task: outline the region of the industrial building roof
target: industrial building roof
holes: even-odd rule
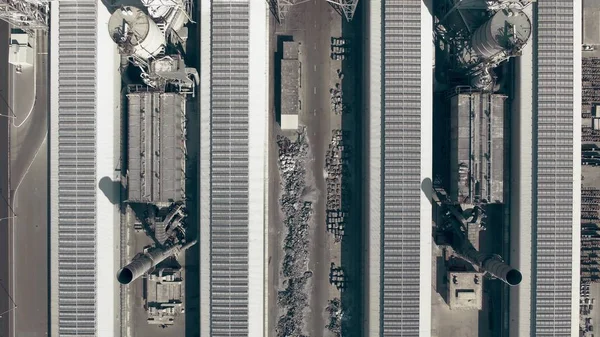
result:
[[[210,315],[210,336],[248,335],[249,317],[248,265],[249,213],[249,95],[249,71],[249,5],[247,1],[232,1],[212,0],[212,45],[211,128],[211,184],[210,191],[211,207],[210,222],[211,226]]]
[[[573,183],[581,173],[576,171],[577,165],[574,160],[574,118],[580,118],[580,114],[574,113],[574,64],[574,8],[573,3],[559,0],[538,1],[535,22],[537,22],[537,45],[534,45],[534,72],[537,76],[537,84],[534,88],[534,122],[537,139],[534,143],[535,152],[534,179],[533,269],[532,282],[533,293],[532,318],[532,336],[573,336],[578,334],[577,326],[573,326],[573,316],[578,314],[572,311],[573,300],[572,292],[580,289],[573,289],[574,280],[579,278],[579,269],[574,266],[574,255],[579,256],[579,252],[573,248],[574,242],[580,239],[578,235],[574,235],[576,222],[574,218],[574,208],[578,208],[580,203],[574,191],[580,188]]]
[[[299,43],[294,41],[287,41],[283,42],[283,59],[286,59],[297,60],[299,55]]]
[[[476,92],[463,92],[452,97],[450,101],[451,105],[451,144],[450,148],[451,172],[449,196],[453,201],[461,203],[473,203],[485,200],[491,203],[504,203],[504,124],[505,102],[506,96],[501,95]]]
[[[297,60],[281,60],[281,81],[282,85],[281,90],[281,115],[298,115],[300,106],[299,101],[300,75],[300,62]]]
[[[431,67],[432,49],[427,43],[423,43],[424,36],[431,36],[431,17],[419,0],[404,1],[384,1],[381,14],[383,22],[382,63],[382,98],[381,117],[383,124],[381,146],[383,157],[381,171],[381,188],[382,192],[381,207],[382,226],[381,269],[381,336],[411,336],[428,335],[430,320],[430,263],[424,263],[424,255],[431,255],[431,246],[426,247],[425,242],[431,242],[431,207],[421,191],[422,180],[431,177],[431,89]],[[421,284],[426,284],[428,288],[422,288]],[[427,14],[430,19],[423,19]]]
[[[53,109],[57,109],[55,138],[57,142],[53,145],[51,159],[55,163],[51,189],[57,193],[51,207],[52,219],[51,226],[56,246],[53,245],[56,269],[52,268],[52,279],[57,282],[52,294],[52,327],[59,336],[95,336],[97,332],[96,321],[97,317],[96,254],[97,215],[96,188],[96,53],[97,2],[93,0],[59,2],[60,19],[57,26],[58,49],[52,52],[58,54],[58,73],[57,101],[52,102]],[[86,24],[80,25],[83,20]]]
[[[185,199],[185,194],[185,124],[185,97],[176,93],[142,92],[128,94],[128,200],[133,202],[163,203],[168,204]]]
[[[269,180],[266,170],[267,146],[267,127],[269,119],[268,98],[268,40],[264,39],[268,32],[268,6],[266,2],[243,0],[214,0],[200,2],[202,33],[201,37],[200,110],[201,129],[200,140],[200,189],[205,198],[200,199],[200,334],[208,336],[258,336],[264,334],[265,304],[264,244],[267,207],[265,195],[265,182]]]

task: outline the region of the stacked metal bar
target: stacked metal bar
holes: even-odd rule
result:
[[[59,58],[58,119],[58,221],[57,225],[58,231],[58,332],[60,336],[95,336],[97,331],[96,324],[96,181],[95,165],[96,145],[95,129],[96,125],[96,108],[97,2],[93,0],[57,1],[59,34],[58,49]]]
[[[210,248],[211,260],[210,284],[211,288],[210,318],[211,322],[211,336],[248,336],[248,234],[249,230],[248,215],[248,123],[249,115],[248,80],[249,44],[249,0],[212,0],[212,37],[211,130],[211,244]]]
[[[383,158],[382,179],[383,196],[382,229],[382,259],[381,302],[382,336],[419,336],[420,256],[421,126],[421,1],[416,0],[403,1],[385,1],[382,12],[383,20],[383,41],[384,59],[382,63],[383,71],[383,99],[382,120],[383,124],[382,147]]]
[[[537,156],[534,166],[534,246],[532,250],[534,254],[533,296],[532,317],[535,336],[572,336],[571,325],[573,231],[573,142],[574,132],[573,128],[574,108],[573,104],[574,38],[574,6],[572,1],[552,0],[538,1],[535,22],[537,22],[537,39],[534,39],[534,76],[537,76],[537,85],[534,89],[534,122],[537,127],[534,144]]]

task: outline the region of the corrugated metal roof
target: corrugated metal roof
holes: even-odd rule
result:
[[[59,33],[58,52],[59,56],[58,121],[58,225],[58,316],[60,336],[95,336],[96,332],[96,182],[95,170],[96,140],[95,134],[96,122],[96,54],[97,2],[93,0],[57,1],[59,13]]]
[[[382,15],[384,20],[383,41],[384,58],[383,63],[383,133],[382,137],[383,157],[382,179],[383,195],[383,215],[382,234],[383,238],[382,259],[382,336],[419,336],[419,290],[420,272],[419,264],[420,248],[421,121],[421,0],[397,1],[385,1]]]
[[[537,77],[537,89],[534,96],[537,100],[535,113],[537,132],[537,161],[533,168],[537,178],[534,198],[535,202],[534,224],[535,232],[534,260],[535,304],[532,309],[534,324],[533,336],[572,336],[571,325],[572,274],[573,216],[573,120],[574,116],[573,103],[573,69],[574,65],[573,34],[573,3],[559,0],[545,0],[537,2],[537,44],[536,48],[537,56],[534,60],[534,73]],[[539,74],[555,74],[548,76],[539,76]],[[550,190],[554,193],[539,193]]]
[[[133,202],[166,203],[183,200],[185,196],[185,175],[184,152],[185,130],[184,125],[185,97],[176,93],[139,92],[127,94],[128,100],[128,200]]]
[[[211,251],[211,308],[210,312],[212,336],[248,336],[248,189],[248,137],[249,101],[248,97],[249,13],[249,1],[212,0],[212,67],[211,100],[212,104],[211,125]]]

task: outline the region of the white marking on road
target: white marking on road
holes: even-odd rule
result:
[[[32,113],[35,107],[37,98],[37,68],[38,64],[36,63],[33,69],[33,102],[31,108],[29,112],[20,124],[16,125],[15,122],[16,118],[13,119],[12,123],[14,127],[18,128],[22,126],[28,119]],[[37,42],[34,47],[35,52],[37,52]],[[14,79],[15,77],[13,75],[13,88],[14,86]],[[14,89],[13,91],[13,102],[14,100]]]
[[[14,198],[16,199],[17,192],[19,188],[20,185],[24,179],[31,167],[36,158],[40,151],[42,149],[47,137],[48,133],[46,131],[46,134],[43,139],[34,156],[28,166],[25,172],[18,183],[17,186],[14,191]]]
[[[316,116],[316,109],[313,110],[313,115]]]
[[[316,87],[313,87],[313,92],[316,96]]]
[[[313,68],[316,73],[317,67],[315,64]]]
[[[12,209],[17,209],[17,198],[19,187],[21,183],[24,179],[31,167],[36,158],[46,141],[48,133],[47,132],[42,142],[38,148],[33,158],[23,176],[17,185],[14,191]],[[12,237],[13,261],[14,259],[14,250],[16,239],[15,231],[17,220],[17,214],[13,214],[13,216],[10,220],[12,227]],[[15,264],[13,262],[12,271],[13,285],[12,289],[13,297],[16,295],[16,281],[15,283],[16,274],[14,268]],[[13,325],[16,325],[16,317],[17,313],[15,309],[12,315],[13,319]],[[16,309],[16,303],[13,298],[13,304]]]

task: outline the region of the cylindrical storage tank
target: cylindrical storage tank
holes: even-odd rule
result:
[[[487,22],[476,30],[471,39],[472,47],[475,53],[484,58],[488,59],[503,51],[509,51],[526,43],[531,35],[531,22],[528,16],[524,12],[511,9],[497,11]]]
[[[139,9],[131,6],[127,6],[117,10],[112,14],[108,24],[109,33],[114,41],[124,50],[129,54],[134,54],[146,60],[161,53],[166,43],[164,35],[158,27],[155,22],[151,20],[149,16]]]

